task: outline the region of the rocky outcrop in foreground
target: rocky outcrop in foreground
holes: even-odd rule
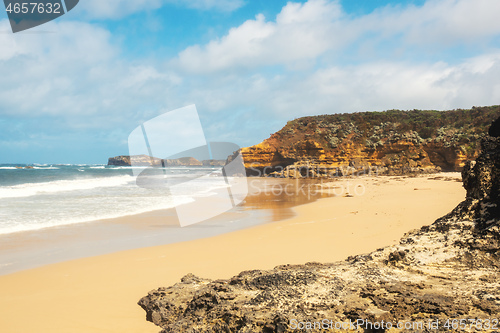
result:
[[[210,280],[188,275],[173,286],[152,291],[138,302],[146,312],[148,320],[161,327],[163,332],[318,332],[341,329],[359,332],[389,332],[394,331],[417,332],[457,331],[474,332],[494,328],[499,329],[500,305],[500,173],[500,138],[488,137],[481,142],[482,153],[475,161],[466,163],[462,173],[467,198],[450,213],[431,225],[406,234],[397,245],[383,248],[369,254],[350,257],[346,261],[328,264],[312,263],[297,266],[285,265],[266,271],[246,271],[228,280]]]
[[[162,159],[145,155],[136,155],[132,156],[124,155],[119,156],[108,158],[108,165],[113,166],[131,166],[132,164],[135,166],[164,166],[168,167],[173,166],[224,166],[226,161],[216,160],[208,160],[200,161],[192,157],[184,157],[176,159]]]
[[[474,108],[470,110],[436,111],[423,111],[419,110],[405,111],[393,110],[382,112],[366,112],[305,117],[290,121],[280,130],[259,144],[241,149],[248,175],[298,178],[305,177],[327,177],[348,175],[360,172],[393,175],[428,173],[443,171],[461,171],[466,161],[477,157],[479,150],[477,143],[487,130],[493,120],[500,116],[500,106]],[[495,133],[499,132],[498,125],[491,130]]]

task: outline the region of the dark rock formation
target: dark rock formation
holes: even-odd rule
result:
[[[474,161],[468,161],[465,166],[462,172],[462,176],[464,187],[467,192],[466,200],[459,205],[449,214],[442,219],[457,218],[471,220],[475,220],[475,230],[489,229],[489,226],[495,223],[500,217],[500,192],[500,138],[488,137],[482,140],[481,144],[482,154]]]
[[[499,118],[494,121],[489,129],[489,136],[494,137],[500,137],[500,118]]]
[[[121,156],[112,157],[108,159],[108,165],[111,166],[131,166],[131,157],[126,155],[119,155]],[[150,157],[145,155],[137,155],[136,158],[143,158],[145,164],[143,165],[149,166],[150,164]]]
[[[286,126],[259,144],[241,149],[248,175],[256,176],[269,175],[280,177],[325,177],[351,174],[370,169],[376,170],[379,175],[385,174],[390,175],[429,173],[444,171],[461,171],[466,161],[477,157],[479,150],[477,143],[486,131],[492,120],[500,115],[500,106],[492,106],[469,110],[437,111],[404,111],[392,110],[384,112],[368,112],[304,117],[288,122]]]
[[[466,163],[463,172],[463,180],[467,193],[466,200],[450,213],[431,225],[406,234],[397,245],[387,247],[368,254],[351,257],[345,261],[329,264],[310,263],[303,265],[284,265],[268,271],[246,271],[228,280],[208,280],[189,275],[173,286],[154,290],[138,302],[146,312],[148,320],[161,327],[163,333],[171,332],[321,332],[342,323],[356,332],[384,332],[390,323],[394,327],[400,324],[403,332],[427,332],[448,331],[460,324],[460,319],[471,319],[462,322],[461,332],[481,331],[480,327],[498,327],[500,309],[500,214],[498,209],[500,184],[500,138],[487,137],[481,142],[482,152],[476,161]]]

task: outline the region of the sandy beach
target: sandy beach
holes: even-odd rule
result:
[[[176,283],[187,273],[210,278],[227,278],[244,270],[257,269],[269,269],[277,265],[302,263],[314,261],[327,262],[342,260],[351,255],[365,253],[396,242],[405,232],[431,223],[448,212],[464,199],[465,193],[458,173],[409,177],[390,177],[362,178],[323,184],[322,190],[334,196],[294,207],[294,217],[278,220],[288,215],[277,216],[274,222],[211,237],[178,243],[124,251],[48,265],[7,275],[0,276],[0,326],[3,332],[15,333],[36,332],[56,333],[61,332],[159,332],[159,328],[145,321],[145,312],[135,303],[151,289]]]

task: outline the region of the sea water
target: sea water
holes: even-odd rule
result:
[[[208,167],[171,167],[165,169],[166,177],[189,177],[195,179],[185,184],[183,193],[171,196],[167,187],[147,188],[137,186],[132,167],[77,164],[79,165],[41,164],[28,167],[21,165],[0,164],[0,234],[6,234],[105,219],[137,214],[162,209],[167,209],[193,201],[196,196],[210,196],[211,191],[221,187],[220,179],[203,177],[196,178],[196,174],[203,175],[210,173],[217,175],[217,169]]]

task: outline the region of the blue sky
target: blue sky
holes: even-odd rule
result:
[[[499,0],[355,0],[264,1],[260,0],[81,0],[77,7],[61,18],[23,33],[12,34],[4,11],[0,16],[0,163],[106,163],[108,157],[128,153],[127,139],[132,130],[144,122],[164,112],[196,103],[208,141],[231,141],[243,147],[259,143],[294,118],[309,115],[392,109],[448,109],[500,104],[500,4]]]

